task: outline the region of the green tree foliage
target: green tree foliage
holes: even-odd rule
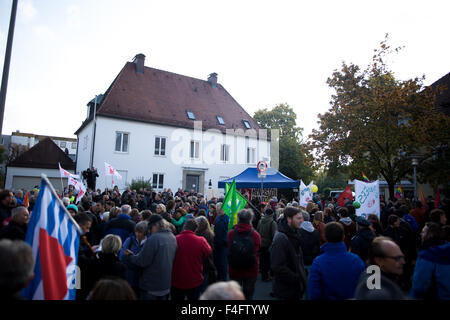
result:
[[[425,161],[432,156],[432,150],[443,143],[448,135],[449,117],[434,111],[435,91],[430,87],[423,87],[424,77],[405,80],[396,79],[393,72],[386,65],[385,58],[394,51],[398,52],[400,48],[392,49],[387,45],[388,35],[375,52],[371,64],[363,71],[357,65],[343,63],[341,70],[335,71],[327,81],[328,85],[336,91],[331,100],[331,107],[326,113],[318,115],[320,127],[311,134],[309,148],[315,151],[317,160],[326,168],[336,168],[347,164],[351,177],[361,179],[361,171],[365,172],[372,181],[381,175],[389,185],[389,192],[393,196],[395,183],[411,174],[412,170],[410,155],[418,153],[422,154],[421,161]]]
[[[345,168],[341,168],[339,171],[332,173],[329,170],[325,171],[319,171],[316,175],[314,179],[315,183],[318,187],[319,192],[322,196],[326,198],[330,196],[330,191],[337,190],[343,190],[347,187],[348,183],[348,170]]]
[[[130,189],[139,191],[140,188],[146,188],[149,190],[151,190],[152,189],[151,184],[151,179],[146,179],[143,177],[139,177],[135,179],[132,179],[130,186]]]
[[[302,179],[308,182],[311,178],[313,173],[311,168],[307,164],[307,155],[305,154],[305,150],[301,142],[303,128],[297,127],[296,122],[297,115],[291,107],[288,104],[284,103],[276,106],[271,110],[265,109],[259,110],[255,113],[254,118],[263,129],[276,129],[280,130],[279,152],[279,171],[285,175],[293,179]]]

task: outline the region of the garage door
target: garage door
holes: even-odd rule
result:
[[[19,189],[24,189],[29,190],[33,189],[36,185],[40,187],[41,181],[41,177],[18,176],[14,176],[12,185],[14,190]],[[50,182],[56,190],[61,191],[61,179],[59,178],[48,178]],[[63,178],[63,181],[64,187],[67,187],[67,178]]]

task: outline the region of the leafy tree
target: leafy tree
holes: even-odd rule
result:
[[[327,197],[330,195],[330,191],[335,190],[343,190],[347,187],[348,183],[348,178],[347,180],[348,175],[347,168],[343,168],[336,172],[332,172],[328,170],[322,170],[317,173],[314,179],[315,183],[318,187],[319,193],[325,197]]]
[[[288,104],[284,103],[276,106],[271,110],[265,109],[259,110],[255,113],[254,118],[263,129],[280,129],[279,152],[279,171],[285,175],[293,179],[302,179],[305,181],[309,181],[312,176],[312,169],[307,166],[307,158],[304,147],[301,143],[302,132],[302,128],[296,126],[296,120],[297,116],[292,108]]]
[[[23,153],[28,150],[29,150],[29,146],[14,143],[10,143],[8,146],[8,152],[6,156],[6,164],[8,165],[16,159]]]
[[[448,137],[449,117],[435,112],[434,105],[435,91],[430,87],[423,87],[424,77],[398,81],[385,62],[385,58],[394,51],[398,52],[400,48],[391,49],[387,43],[388,35],[376,50],[370,65],[362,71],[358,65],[343,63],[340,71],[335,71],[327,81],[328,85],[336,91],[330,102],[331,108],[325,113],[319,115],[320,130],[313,130],[308,148],[315,151],[316,157],[326,168],[335,169],[347,164],[353,178],[361,178],[361,171],[365,172],[372,181],[381,175],[389,185],[389,192],[393,196],[395,183],[412,173],[411,155],[420,153],[422,163],[432,156],[432,150],[443,143]]]

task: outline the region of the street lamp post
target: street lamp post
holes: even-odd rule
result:
[[[416,168],[418,164],[418,159],[414,157],[415,158],[412,158],[413,171],[414,183],[414,198],[416,202],[417,200],[417,181],[416,172]]]

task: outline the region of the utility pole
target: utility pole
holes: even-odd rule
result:
[[[10,63],[12,47],[15,23],[17,8],[18,0],[13,0],[8,36],[5,57],[3,72],[2,79],[0,94],[0,137],[2,133],[4,113],[6,98],[7,89]]]

